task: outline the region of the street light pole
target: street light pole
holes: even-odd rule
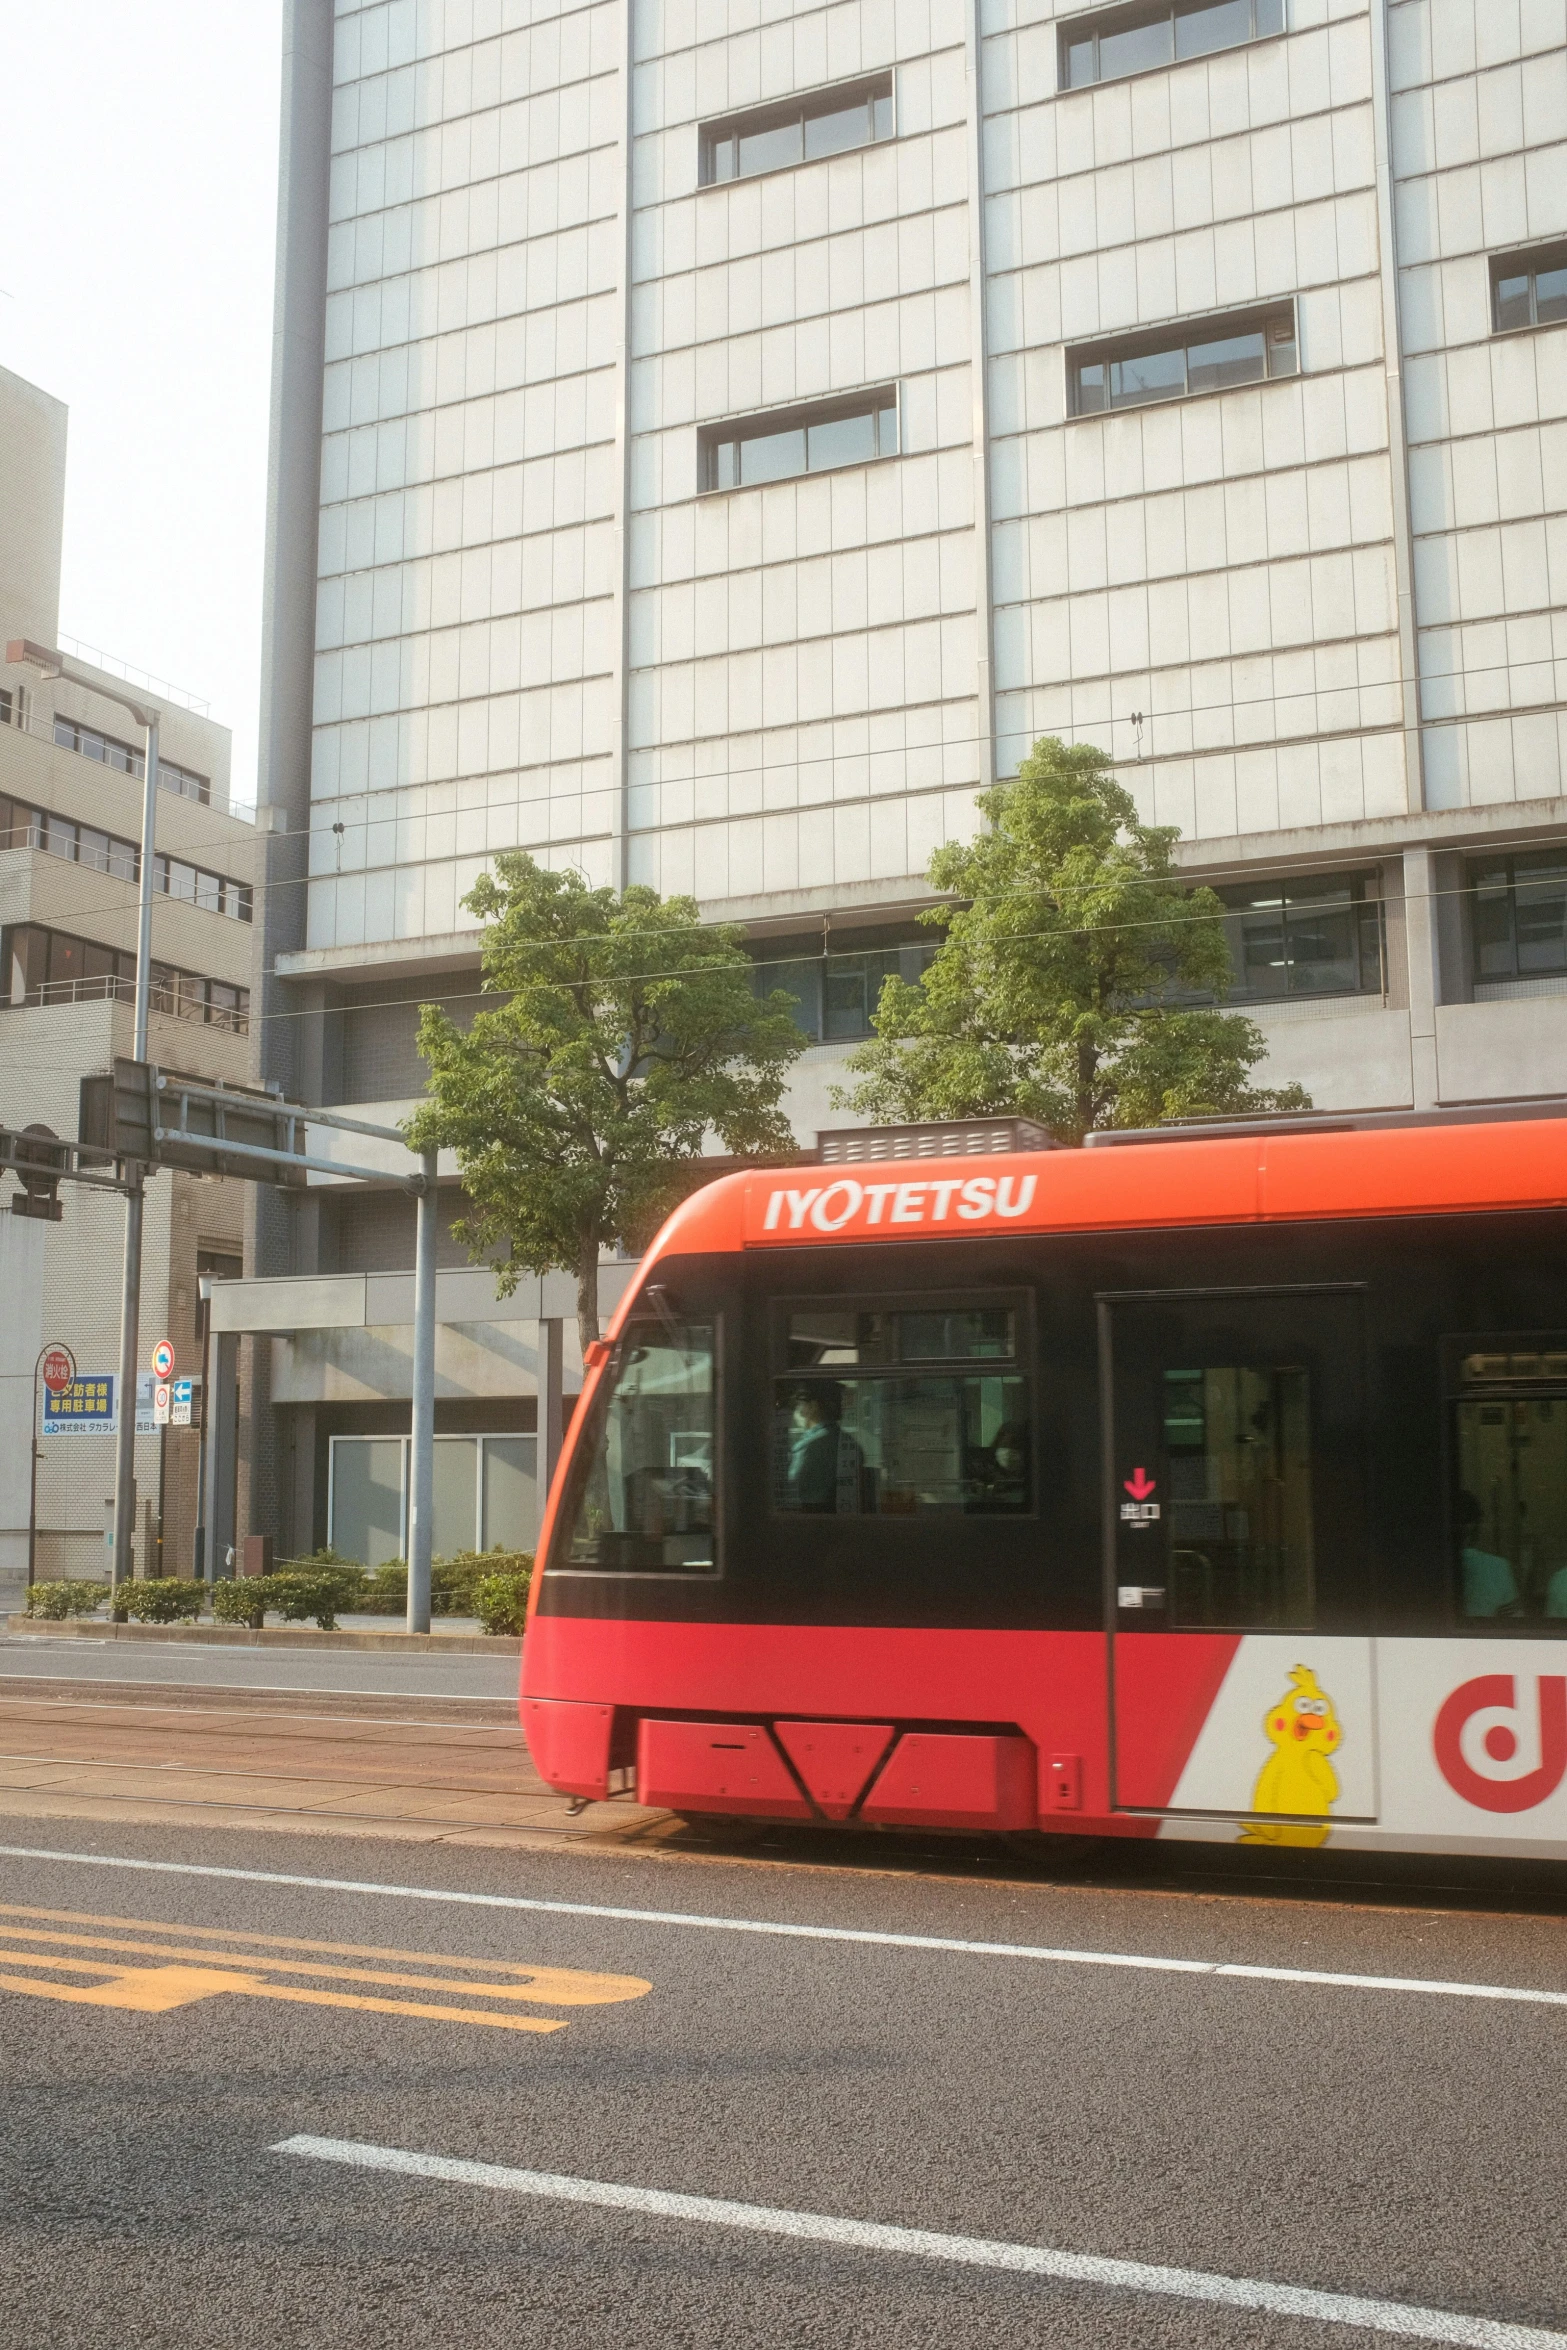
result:
[[[72,683],[127,710],[144,731],[144,785],[139,883],[138,934],[133,1023],[133,1058],[142,1063],[148,1058],[152,913],[158,777],[159,711],[155,706],[126,692],[118,680],[53,649],[19,639],[8,644],[5,657],[10,664],[30,667],[43,677]],[[127,1169],[116,1451],[115,1508],[111,1585],[113,1596],[131,1571],[136,1500],[134,1454],[144,1198],[144,1171],[134,1162]]]

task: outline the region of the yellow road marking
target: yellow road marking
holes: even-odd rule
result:
[[[0,1949],[0,1989],[72,2003],[160,2013],[224,1993],[296,2003],[479,2024],[516,2031],[547,2033],[565,2028],[565,2019],[520,2016],[477,2006],[446,2006],[274,1979],[281,1974],[400,1990],[446,1992],[467,2000],[524,2001],[570,2006],[607,2004],[641,1998],[652,1988],[643,1978],[272,1936],[0,1904],[0,1917],[39,1923],[0,1924],[3,1941],[32,1947]],[[348,1956],[392,1962],[377,1968],[353,1968],[330,1962]],[[229,1943],[229,1949],[190,1948],[183,1939],[157,1940],[163,1935]],[[90,1985],[47,1980],[48,1975],[85,1974],[104,1978]],[[66,1926],[120,1929],[114,1934],[50,1930]],[[232,1948],[234,1943],[261,1944],[261,1950]],[[174,1963],[126,1964],[130,1958]],[[433,1966],[441,1973],[408,1971]]]

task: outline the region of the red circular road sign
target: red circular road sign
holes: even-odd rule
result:
[[[174,1350],[170,1341],[166,1339],[159,1342],[153,1351],[152,1360],[152,1367],[158,1381],[166,1381],[171,1378],[175,1360]]]
[[[75,1380],[76,1366],[72,1352],[65,1345],[53,1345],[45,1352],[41,1366],[41,1374],[45,1387],[54,1392],[61,1392]]]

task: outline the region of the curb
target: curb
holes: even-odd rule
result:
[[[115,1623],[79,1618],[52,1620],[13,1613],[5,1619],[9,1633],[57,1639],[88,1638],[95,1640],[148,1641],[175,1646],[438,1652],[444,1654],[519,1655],[522,1644],[520,1637],[433,1633],[336,1631],[294,1626],[267,1627],[258,1632],[243,1626],[214,1625]]]

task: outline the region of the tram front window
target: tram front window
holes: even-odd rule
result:
[[[634,1322],[619,1342],[607,1403],[601,1399],[580,1475],[568,1500],[570,1522],[556,1555],[567,1566],[615,1571],[711,1571],[715,1565],[715,1336],[712,1324],[670,1322]]]
[[[1567,1621],[1567,1391],[1567,1352],[1531,1351],[1471,1353],[1461,1365],[1464,1393],[1456,1406],[1456,1494],[1454,1511],[1460,1612],[1467,1621]],[[1554,1382],[1557,1393],[1539,1391]]]

